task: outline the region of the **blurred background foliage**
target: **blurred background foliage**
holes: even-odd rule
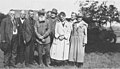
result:
[[[87,0],[83,2],[81,0],[79,3],[79,8],[80,6],[79,12],[83,14],[83,19],[87,24],[88,22],[88,43],[96,43],[100,42],[105,43],[107,42],[112,43],[116,43],[117,39],[117,36],[115,35],[120,34],[120,32],[117,30],[119,33],[116,34],[115,31],[117,31],[113,29],[112,24],[112,23],[116,22],[119,23],[120,21],[120,17],[119,15],[120,13],[117,8],[113,5],[106,5],[106,3],[108,2],[104,1],[100,4],[99,5],[99,1],[91,1]],[[107,29],[105,26],[107,26],[109,24],[110,25]]]
[[[84,18],[84,20],[90,25],[88,26],[92,26],[89,24],[94,23],[95,25],[95,23],[99,24],[97,25],[101,27],[102,25],[107,23],[108,22],[112,23],[112,21],[116,21],[119,22],[120,21],[119,18],[119,13],[120,13],[114,5],[110,5],[108,6],[106,5],[106,1],[103,1],[100,5],[98,1],[94,1],[90,2],[91,1],[87,0],[83,3],[84,2],[80,2],[80,6],[79,4],[80,8],[80,10],[79,11],[83,14]]]

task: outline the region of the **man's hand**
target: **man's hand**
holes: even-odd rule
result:
[[[45,42],[45,39],[42,39],[42,42]]]
[[[4,40],[1,42],[5,43],[7,41]]]
[[[26,41],[24,40],[25,45],[26,43]]]
[[[40,35],[39,39],[43,39],[45,37],[41,36]]]
[[[86,43],[83,43],[83,47],[85,47]]]
[[[63,35],[58,38],[61,40],[63,40],[65,37]]]

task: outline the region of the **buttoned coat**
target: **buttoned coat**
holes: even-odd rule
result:
[[[60,21],[59,20],[56,24],[55,29],[55,39],[54,37],[53,42],[51,47],[50,54],[52,59],[61,60],[68,60],[69,50],[69,45],[70,47],[69,41],[71,30],[71,26],[69,25],[71,25],[69,22],[65,21],[64,27]],[[60,40],[59,38],[61,36],[63,36],[67,39]]]

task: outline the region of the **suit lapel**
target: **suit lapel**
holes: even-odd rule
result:
[[[10,28],[12,28],[13,30],[13,25],[10,17],[8,21],[9,21]]]
[[[10,40],[12,39],[13,30],[13,26],[10,16],[8,19],[7,27],[8,29],[7,30],[8,34],[7,34]]]
[[[24,20],[22,24],[22,22],[20,18],[19,17],[19,22],[21,26],[23,24],[25,20]]]
[[[20,26],[22,23],[19,17],[19,22]]]

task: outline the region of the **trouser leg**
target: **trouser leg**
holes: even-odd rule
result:
[[[17,63],[23,63],[25,59],[25,46],[23,38],[21,38],[19,44],[19,46],[17,48],[18,52],[17,50]]]
[[[51,42],[50,43],[50,48],[53,42],[54,36],[54,34],[51,34],[50,38]]]
[[[19,58],[19,62],[22,63],[24,62],[25,56],[24,51],[25,53],[25,48],[24,50],[25,46],[23,45],[21,45],[20,49]]]
[[[29,60],[30,52],[30,46],[28,44],[25,49],[25,63],[26,65],[29,64],[30,58]]]
[[[50,44],[46,44],[44,45],[45,51],[45,55],[46,65],[49,65],[51,63],[50,58]]]
[[[34,62],[34,57],[35,45],[34,41],[32,40],[30,44],[30,57],[29,55],[30,59],[30,64],[33,64]]]
[[[4,51],[4,66],[9,66],[11,54],[10,51],[11,53],[10,48],[11,48],[9,44],[5,44],[7,45],[7,49],[8,50]]]
[[[43,64],[43,57],[42,59],[43,55],[43,45],[38,43],[38,52],[39,60],[39,64]]]
[[[15,65],[16,64],[16,60],[17,52],[18,42],[17,35],[13,35],[11,43],[11,48],[12,46],[11,53],[11,57],[10,61],[11,65]]]

